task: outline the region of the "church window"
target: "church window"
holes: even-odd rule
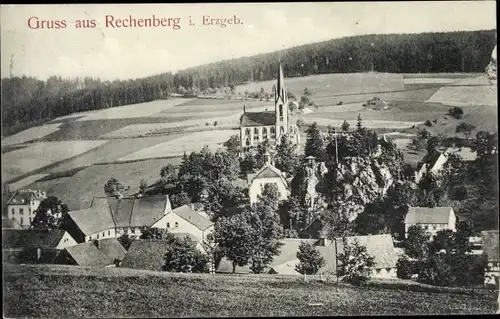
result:
[[[267,139],[267,129],[265,126],[262,130],[263,139]]]
[[[247,128],[246,130],[246,134],[248,137],[251,133],[251,132],[250,128]]]
[[[258,136],[259,132],[259,130],[256,126],[254,129],[254,135],[257,136]]]
[[[246,146],[250,146],[250,138],[247,137],[245,142]]]
[[[273,127],[275,126],[271,127],[271,137],[273,140],[276,136],[275,137],[276,132],[275,131],[275,127]]]
[[[280,134],[283,134],[285,131],[283,126],[281,126],[280,129]]]

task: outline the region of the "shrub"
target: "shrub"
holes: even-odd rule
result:
[[[424,124],[429,127],[433,126],[432,125],[432,122],[429,120],[427,120]]]
[[[217,121],[214,121],[214,124],[212,125],[217,126]]]
[[[314,245],[306,242],[301,242],[299,246],[299,250],[296,255],[300,262],[295,268],[298,272],[302,274],[313,275],[317,273],[325,264],[325,260],[324,259]]]
[[[207,122],[204,124],[207,126],[211,125]]]
[[[180,239],[176,236],[164,257],[165,263],[162,268],[165,271],[192,273],[208,273],[209,271],[207,256],[200,252],[191,241],[188,237]]]
[[[449,115],[453,116],[454,118],[458,119],[462,118],[464,112],[463,112],[462,108],[458,107],[454,107],[449,109]]]
[[[338,257],[340,264],[337,270],[337,276],[341,278],[341,281],[358,286],[366,283],[371,278],[371,269],[374,265],[374,257],[368,254],[365,246],[361,245],[356,241],[350,244],[345,241],[343,243],[343,251]]]
[[[397,269],[397,277],[401,279],[410,279],[413,274],[418,273],[418,268],[415,261],[413,261],[409,260],[406,256],[402,256],[404,257],[399,258],[396,265]]]
[[[418,277],[418,281],[422,283],[438,286],[450,286],[452,279],[451,281],[452,270],[450,266],[446,261],[444,256],[439,254],[434,255],[430,255],[429,257],[422,261],[421,266],[419,269]]]

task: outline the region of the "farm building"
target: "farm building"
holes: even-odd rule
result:
[[[490,287],[499,287],[500,258],[499,257],[499,230],[491,230],[489,231],[482,231],[481,233],[483,248],[483,254],[486,255],[487,261],[487,267],[485,270],[485,275],[484,282],[485,286]]]
[[[120,267],[124,268],[141,269],[146,270],[161,271],[164,264],[164,258],[167,251],[171,247],[171,242],[167,240],[150,240],[142,239],[133,241],[122,262]],[[200,245],[196,238],[195,238],[189,234],[178,233],[174,234],[178,238],[189,238],[193,244],[200,250]]]
[[[60,264],[87,266],[98,266],[102,267],[106,266],[117,265],[124,258],[126,251],[117,239],[111,238],[101,240],[97,240],[83,243],[64,249],[57,257],[53,263]]]
[[[68,232],[61,230],[45,230],[23,229],[2,229],[3,243],[3,253],[5,261],[17,263],[51,263],[54,259],[63,249],[77,245],[77,243]]]
[[[240,121],[240,145],[243,150],[249,149],[267,140],[271,145],[275,145],[281,141],[281,137],[286,135],[294,145],[300,144],[300,133],[298,128],[290,113],[288,105],[288,99],[285,88],[283,71],[280,63],[279,71],[275,93],[275,111],[253,112],[246,112],[245,106]]]
[[[109,238],[115,238],[125,234],[136,237],[140,237],[143,230],[150,227],[167,229],[174,233],[188,233],[201,240],[205,239],[207,234],[212,231],[213,225],[205,216],[195,211],[193,207],[186,205],[172,210],[168,196],[147,196],[140,198],[94,198],[89,208],[81,210],[68,212],[69,218],[67,222],[67,229],[75,238],[79,242]]]
[[[281,200],[286,200],[289,195],[289,189],[288,184],[285,178],[285,174],[275,167],[271,162],[271,155],[267,151],[265,155],[266,159],[266,164],[256,173],[247,175],[248,187],[248,191],[251,205],[257,202],[258,198],[262,191],[265,185],[269,183],[275,184],[278,189],[278,198]]]
[[[405,218],[405,237],[407,236],[409,228],[416,225],[420,226],[428,233],[431,238],[440,230],[449,230],[456,231],[456,217],[452,207],[436,207],[432,208],[424,207],[410,207]]]
[[[470,147],[463,147],[459,148],[449,148],[442,152],[436,152],[432,154],[426,154],[419,165],[418,164],[417,170],[415,173],[415,182],[419,183],[422,178],[427,174],[431,173],[435,175],[439,173],[443,169],[445,165],[448,160],[449,155],[453,154],[458,156],[466,162],[471,162],[475,160],[477,156],[477,153],[472,151]]]
[[[46,197],[45,192],[34,190],[24,190],[20,189],[22,190],[18,190],[11,195],[7,201],[6,205],[7,211],[7,218],[15,220],[24,228],[29,228],[33,219],[34,219],[36,210],[40,204]]]
[[[396,264],[398,259],[398,256],[394,246],[392,236],[388,234],[384,234],[382,235],[354,236],[346,238],[348,244],[351,244],[356,241],[361,245],[365,246],[367,250],[367,253],[374,257],[375,264],[372,271],[372,278],[397,278]],[[337,258],[343,250],[343,245],[342,239],[338,238],[336,243],[337,255],[336,253]]]

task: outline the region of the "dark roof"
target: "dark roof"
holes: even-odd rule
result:
[[[65,248],[65,251],[73,258],[77,265],[84,266],[104,266],[112,264],[113,262],[110,263],[107,256],[97,248],[96,244],[92,241],[87,242],[83,243],[77,245]]]
[[[276,115],[274,111],[265,111],[263,112],[245,112],[242,116],[240,120],[240,124],[242,127],[263,126],[275,125],[276,123]]]
[[[31,190],[18,190],[12,194],[7,202],[8,205],[13,205],[26,204],[33,200],[43,200],[43,197],[40,192],[35,191]]]
[[[453,210],[451,207],[436,207],[432,208],[424,207],[410,207],[407,214],[405,218],[405,224],[447,224],[449,221],[449,217]]]
[[[189,205],[184,205],[172,210],[175,214],[189,222],[201,230],[205,230],[214,224],[211,221],[192,209]]]
[[[2,218],[2,229],[20,229],[21,227],[21,226],[18,221],[14,219]]]
[[[138,198],[125,198],[121,199],[111,198],[94,198],[91,204],[91,207],[96,207],[107,206],[109,209],[114,221],[116,227],[136,227],[151,226],[158,220],[164,216],[165,212],[172,210],[168,196],[162,195],[155,195]]]
[[[68,213],[71,218],[80,229],[85,235],[89,235],[98,232],[110,229],[115,228],[113,218],[110,211],[108,206],[103,205],[93,206],[92,207],[80,210],[72,211]]]
[[[481,233],[483,254],[486,255],[489,262],[496,262],[500,261],[499,258],[499,231],[497,230],[491,230],[489,231],[482,231]]]
[[[355,236],[347,237],[347,242],[351,244],[356,240],[362,245],[366,247],[367,253],[373,256],[375,264],[374,269],[388,268],[392,268],[396,267],[398,257],[394,248],[393,240],[391,235],[387,234],[382,235]],[[337,246],[338,252],[337,257],[343,250],[343,244],[342,239],[338,238],[337,241]]]
[[[65,230],[46,230],[24,229],[2,229],[3,244],[3,248],[22,248],[26,247],[43,248],[54,248],[58,245],[62,238],[65,233]]]
[[[162,240],[134,240],[132,243],[122,262],[121,267],[128,268],[161,271],[164,264],[164,257],[171,244],[170,241]]]
[[[109,264],[113,264],[116,259],[122,261],[127,251],[120,243],[116,238],[107,238],[109,239],[104,239],[97,241],[97,247],[105,257],[106,263]]]

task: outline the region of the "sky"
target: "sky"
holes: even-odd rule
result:
[[[14,76],[26,75],[44,79],[53,75],[65,77],[87,76],[98,77],[105,80],[137,78],[218,61],[274,51],[299,45],[355,35],[372,34],[483,30],[496,28],[496,7],[494,1],[453,1],[433,2],[414,2],[269,3],[197,4],[134,4],[8,5],[1,5],[1,77],[9,77],[11,69]],[[144,28],[118,28],[106,27],[106,15],[112,16],[114,20],[134,18],[180,18],[179,29],[170,27]],[[219,24],[203,25],[203,16],[216,19],[237,17],[242,23],[223,27]],[[66,28],[30,28],[27,21],[32,17],[30,26],[36,27],[35,21],[66,21]],[[96,28],[76,28],[77,20],[96,20]],[[189,16],[194,24],[189,26]]]

